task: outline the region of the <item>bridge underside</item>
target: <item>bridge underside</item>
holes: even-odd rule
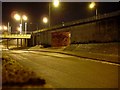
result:
[[[70,32],[53,32],[52,35],[51,45],[54,47],[64,46],[68,46],[70,43]]]
[[[18,47],[16,48],[21,47],[27,47],[28,39],[32,38],[31,37],[31,34],[2,34],[1,36],[0,34],[0,38],[2,38],[1,42],[2,44],[3,45],[8,49],[12,47]]]
[[[1,42],[1,43],[5,48],[9,49],[23,47],[27,47],[28,45],[28,39],[3,39]]]

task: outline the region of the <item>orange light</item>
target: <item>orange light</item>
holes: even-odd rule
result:
[[[44,17],[43,20],[44,23],[47,23],[48,22],[48,18],[46,17]]]
[[[57,7],[59,6],[59,0],[54,0],[53,3],[54,6]]]
[[[6,30],[7,30],[7,26],[3,26],[3,29]]]
[[[28,19],[26,15],[24,15],[23,14],[22,19],[26,21]]]
[[[91,8],[91,9],[95,7],[95,3],[94,2],[91,2],[90,6],[89,4],[89,8]]]
[[[2,30],[2,26],[0,26],[0,30]]]
[[[21,18],[19,14],[15,14],[14,17],[18,22]]]

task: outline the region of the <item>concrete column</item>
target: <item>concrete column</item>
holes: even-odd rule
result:
[[[7,41],[7,49],[9,49],[8,44],[8,38]]]
[[[26,39],[24,39],[24,45],[26,48]]]
[[[36,33],[36,39],[35,39],[37,46],[38,44],[38,37]]]
[[[28,46],[28,40],[26,38],[26,46]]]
[[[24,39],[24,44],[25,42],[24,46],[27,47],[27,39]]]
[[[46,44],[48,44],[48,32],[46,32]]]
[[[33,35],[33,41],[32,39],[33,45],[33,47],[35,42],[34,39],[35,37]]]
[[[19,46],[19,39],[17,39],[17,49]]]
[[[22,46],[22,38],[21,40],[21,48]]]

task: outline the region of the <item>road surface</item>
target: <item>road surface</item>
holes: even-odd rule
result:
[[[34,51],[16,50],[6,50],[8,51],[3,51],[3,53],[8,53],[11,57],[15,59],[19,62],[25,67],[28,67],[35,72],[40,76],[46,80],[47,84],[48,84],[55,88],[118,88],[118,69],[119,65],[117,64],[110,63],[101,61],[98,61],[90,59],[80,58],[68,55],[57,53],[46,52]]]

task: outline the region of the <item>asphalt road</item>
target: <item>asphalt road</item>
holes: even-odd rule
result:
[[[48,84],[55,88],[117,88],[118,86],[118,69],[119,65],[105,62],[101,61],[97,61],[90,59],[80,58],[72,56],[62,54],[58,53],[41,52],[35,51],[29,51],[15,50],[17,51],[12,50],[10,51],[8,50],[4,52],[8,53],[11,57],[12,57],[21,63],[24,67],[28,67],[32,70],[34,71],[40,76],[46,80],[47,84]]]
[[[0,47],[0,90],[2,89],[2,51]]]

